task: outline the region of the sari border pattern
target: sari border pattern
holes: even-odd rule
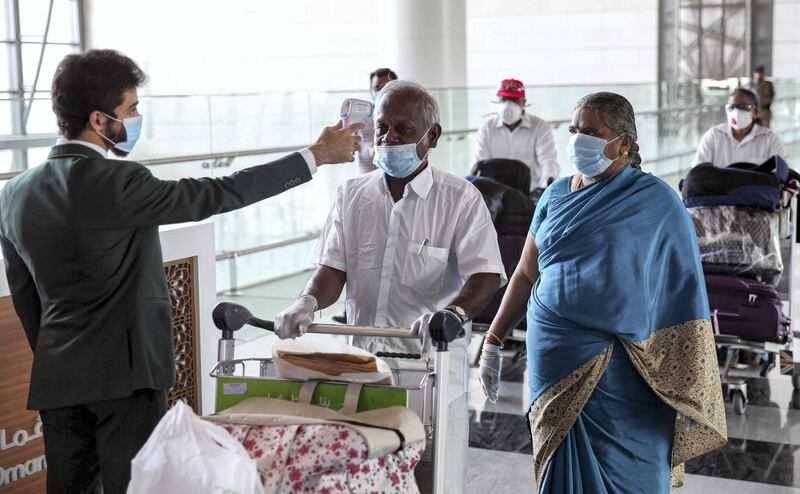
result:
[[[632,362],[647,383],[662,400],[677,411],[672,453],[673,484],[680,484],[677,468],[687,461],[723,445],[727,442],[725,411],[712,328],[709,320],[697,319],[654,332],[648,339],[640,342],[622,342]]]
[[[684,462],[721,446],[727,442],[725,412],[712,328],[709,320],[697,319],[656,331],[648,338],[640,342],[621,341],[632,363],[645,381],[662,400],[677,412],[673,442],[671,488],[677,488],[683,484]],[[586,404],[607,367],[613,350],[613,343],[604,350],[545,391],[533,404],[528,414],[531,429],[534,463],[534,476],[539,492],[541,488],[547,466]]]
[[[534,476],[537,486],[537,492],[540,491],[547,467],[552,457],[572,427],[608,366],[613,349],[613,343],[604,350],[545,391],[533,404],[528,413],[531,431],[534,463]]]

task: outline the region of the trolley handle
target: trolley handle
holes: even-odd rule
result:
[[[245,307],[232,302],[220,302],[213,310],[212,317],[215,324],[222,332],[222,340],[227,341],[233,340],[233,333],[245,325],[249,325],[275,332],[274,322],[257,318]],[[420,335],[412,333],[409,329],[323,324],[310,324],[307,333],[319,334],[397,338],[412,339],[419,339]],[[432,341],[436,344],[436,351],[447,351],[449,342],[464,336],[464,328],[457,316],[453,315],[447,316],[447,311],[441,311],[434,314],[429,323],[429,328]]]
[[[231,302],[219,302],[213,311],[212,317],[216,327],[222,331],[222,340],[232,340],[234,332],[246,325],[250,325],[274,332],[274,322],[254,317],[248,309],[238,304]],[[411,333],[410,329],[396,328],[366,327],[326,324],[311,324],[308,329],[308,333],[336,335],[347,335],[416,339],[420,336]]]
[[[378,352],[375,354],[377,357],[386,358],[411,359],[417,359],[417,360],[421,359],[421,355],[417,353],[409,353],[387,352]]]
[[[247,323],[252,326],[261,328],[271,332],[275,332],[275,326],[273,321],[266,320],[254,317],[251,317]]]

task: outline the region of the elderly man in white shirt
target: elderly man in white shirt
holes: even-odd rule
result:
[[[776,154],[788,162],[788,154],[782,142],[770,129],[759,124],[756,119],[758,109],[756,95],[747,89],[739,88],[731,94],[725,108],[727,121],[711,128],[704,134],[697,148],[694,164],[709,163],[722,167],[741,162],[760,164]]]
[[[466,337],[449,344],[451,362],[448,404],[449,429],[447,433],[446,488],[447,493],[463,493],[469,430],[467,393],[468,365],[466,351],[470,330],[469,320],[479,314],[506,280],[495,231],[489,213],[478,190],[467,181],[429,166],[428,156],[441,135],[438,106],[431,94],[416,82],[396,80],[385,86],[377,103],[375,114],[375,163],[380,170],[351,179],[339,188],[337,199],[320,238],[314,260],[318,267],[299,299],[275,318],[276,332],[280,338],[294,337],[304,332],[312,321],[314,311],[335,303],[346,283],[346,309],[348,324],[355,325],[413,328],[420,336],[427,334],[432,316],[440,312],[447,323],[464,325]],[[421,353],[420,340],[371,338],[355,339],[354,344],[372,351]]]
[[[531,172],[531,190],[539,187],[546,188],[550,180],[558,178],[560,173],[555,144],[550,125],[545,121],[525,111],[526,102],[525,88],[522,82],[514,79],[507,79],[502,81],[497,94],[499,100],[497,113],[484,121],[478,131],[474,162],[498,158],[518,160],[527,165]]]

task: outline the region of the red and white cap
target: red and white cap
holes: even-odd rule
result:
[[[501,82],[497,92],[497,97],[520,98],[525,98],[525,89],[524,85],[521,81],[514,79],[506,79]]]

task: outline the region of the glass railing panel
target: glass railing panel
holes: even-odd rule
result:
[[[144,160],[171,156],[194,155],[212,152],[212,135],[210,121],[209,98],[204,96],[162,98],[158,97],[140,97],[139,111],[143,116],[142,136],[130,156],[130,160]]]
[[[10,117],[12,114],[12,107],[15,103],[6,99],[0,99],[0,121],[0,135],[5,136],[10,136],[12,133],[12,122]],[[7,98],[8,93],[0,93],[0,98]],[[0,49],[0,53],[6,50]],[[0,57],[0,63],[4,62]]]
[[[312,240],[299,243],[238,258],[236,262],[237,275],[237,287],[247,287],[263,283],[266,280],[272,280],[304,271],[313,268],[311,263],[317,240]],[[230,269],[229,261],[217,261],[217,291],[225,291],[230,289]],[[301,294],[294,292],[281,295],[288,299],[293,299]]]
[[[211,129],[210,139],[212,152],[220,152],[277,147],[297,144],[305,145],[311,142],[311,134],[320,132],[322,125],[312,129],[310,93],[275,93],[259,95],[231,96],[219,96],[209,97]],[[338,108],[326,119],[325,126],[334,123],[338,117]]]
[[[217,229],[218,237],[218,250],[237,250],[305,235],[322,227],[335,200],[338,186],[357,173],[354,164],[322,166],[311,182],[285,192],[247,208],[220,215]],[[267,162],[284,155],[278,155],[237,158],[225,173],[230,173],[250,166]]]
[[[56,118],[53,112],[52,105],[49,95],[45,96],[38,94],[30,108],[26,127],[28,134],[55,134],[57,131],[57,125]],[[25,105],[26,109],[29,105],[30,101],[26,100]],[[6,117],[5,120],[11,120]]]

